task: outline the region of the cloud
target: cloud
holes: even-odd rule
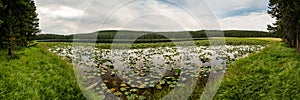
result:
[[[73,8],[71,8],[67,6],[61,6],[59,7],[52,8],[46,7],[41,7],[36,11],[40,14],[44,16],[42,17],[56,17],[71,18],[79,18],[81,16],[82,10],[78,10]]]
[[[37,7],[40,20],[40,26],[43,32],[63,33],[68,34],[77,32],[78,33],[93,32],[98,30],[113,29],[147,30],[154,31],[171,31],[188,30],[211,29],[219,29],[218,21],[223,29],[242,29],[265,30],[266,24],[272,21],[267,15],[268,14],[262,12],[267,10],[267,4],[268,0],[166,0],[162,1],[158,0],[136,0],[132,1],[124,0],[112,0],[108,1],[96,0],[60,0],[56,1],[50,0],[36,0]]]
[[[73,3],[79,0],[70,1],[72,0],[61,0],[57,1],[49,0],[36,0],[37,10],[40,26],[42,33],[58,33],[67,34],[74,33],[75,28],[76,29],[78,21],[80,18],[83,12],[83,10],[80,5],[82,4],[77,3]]]
[[[157,1],[151,0],[147,0],[149,1],[140,1],[131,3],[124,6],[123,6],[112,13],[112,15],[107,18],[105,23],[103,23],[103,25],[102,29],[113,28],[121,28],[125,29],[129,28],[135,30],[139,30],[160,31],[185,30],[188,28],[201,28],[196,26],[197,24],[196,20],[193,17],[193,16],[177,6],[164,3]],[[126,12],[126,15],[124,15],[124,12]]]
[[[214,12],[218,18],[222,18],[235,16],[246,15],[253,12],[258,12],[267,11],[268,7],[268,0],[205,0],[207,3],[211,8]]]
[[[250,13],[249,15],[243,16],[238,16],[230,17],[222,19],[219,19],[219,22],[223,30],[256,30],[267,31],[267,24],[271,24],[275,22],[275,19],[271,18],[272,17],[265,12],[258,12],[256,13]]]

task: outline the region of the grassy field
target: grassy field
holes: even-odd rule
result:
[[[295,49],[284,47],[283,43],[275,42],[260,52],[255,54],[253,54],[246,58],[241,59],[236,61],[232,64],[228,66],[228,70],[226,75],[223,80],[222,84],[215,98],[216,99],[229,99],[227,100],[236,99],[284,99],[282,100],[296,99],[294,100],[300,99],[300,55],[295,53]],[[276,41],[276,39],[271,41]]]
[[[61,59],[55,55],[51,54],[46,50],[39,46],[31,47],[16,51],[17,57],[12,60],[8,60],[6,56],[6,51],[1,50],[0,53],[0,100],[7,99],[9,100],[14,99],[31,99],[35,100],[42,99],[85,99],[81,92],[79,88],[75,78],[73,74],[73,69],[72,65]]]
[[[216,99],[296,99],[300,97],[300,54],[296,54],[294,49],[284,47],[283,43],[277,42],[281,39],[267,38],[226,38],[226,43],[235,45],[250,44],[263,44],[270,43],[270,45],[259,53],[253,54],[246,58],[241,59],[228,66],[228,70],[224,78],[221,86],[215,98]],[[44,47],[47,46],[54,46],[58,43],[39,43],[38,46],[31,47],[16,51],[17,58],[11,60],[7,60],[6,51],[0,50],[0,99],[75,99],[85,99],[80,90],[73,74],[72,65],[58,57],[48,52]],[[131,47],[136,48],[155,47],[162,46],[171,46],[174,44],[166,43],[161,43],[158,45],[154,43],[148,44],[135,44]],[[196,45],[208,45],[210,41],[204,40],[200,41],[196,41]],[[110,44],[98,44],[98,48],[110,48]],[[70,45],[69,43],[59,43],[61,44]],[[90,46],[94,44],[86,44]]]

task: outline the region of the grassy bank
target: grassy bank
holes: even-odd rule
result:
[[[296,54],[295,49],[284,47],[283,43],[275,42],[260,52],[249,56],[249,57],[238,60],[228,67],[227,73],[223,80],[222,84],[215,98],[216,99],[230,99],[228,100],[235,99],[299,99],[300,97],[300,54]]]
[[[33,99],[35,100],[42,99],[85,99],[81,92],[79,88],[75,78],[73,74],[73,70],[72,66],[58,57],[50,53],[41,47],[37,46],[35,47],[31,47],[16,51],[17,57],[12,60],[8,60],[6,56],[6,51],[0,50],[0,99]]]

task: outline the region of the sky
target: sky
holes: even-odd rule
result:
[[[210,30],[248,30],[267,31],[267,25],[276,21],[267,14],[268,6],[268,0],[35,0],[36,3],[40,26],[42,33],[68,34],[79,33],[85,33],[94,32],[100,30],[132,30],[155,31],[180,31],[203,30],[203,29]]]

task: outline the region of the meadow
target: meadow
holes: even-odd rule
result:
[[[32,47],[16,50],[16,57],[11,60],[6,54],[6,50],[0,50],[0,99],[5,100],[5,99],[9,100],[14,99],[50,99],[48,98],[57,99],[85,99],[79,88],[74,75],[73,68],[72,64],[65,61],[59,57],[49,52],[42,46],[38,45]]]
[[[228,66],[228,72],[224,78],[221,86],[218,91],[217,96],[216,94],[215,99],[250,99],[248,98],[255,99],[284,99],[282,100],[291,99],[295,99],[295,100],[300,98],[300,88],[299,90],[300,84],[300,55],[296,53],[294,48],[289,48],[285,47],[284,43],[274,42],[269,46],[262,50],[258,53],[250,55],[246,58],[243,58],[236,61]]]

